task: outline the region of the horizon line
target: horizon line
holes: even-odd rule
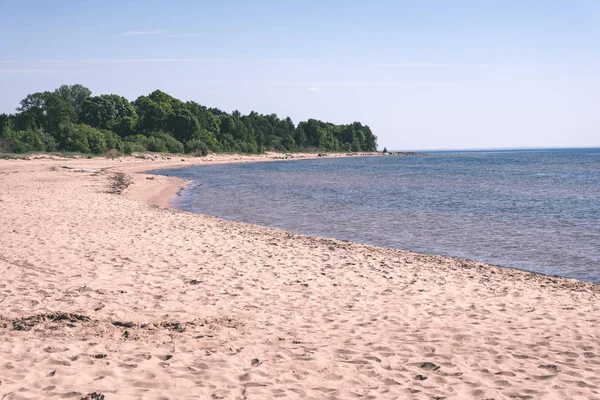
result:
[[[448,148],[420,149],[388,150],[388,152],[455,152],[498,151],[532,150],[548,150],[593,149],[600,149],[600,144],[596,145],[586,146],[532,146],[510,147],[463,148]],[[388,146],[382,146],[386,148]]]

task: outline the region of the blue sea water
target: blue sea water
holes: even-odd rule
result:
[[[600,283],[600,149],[440,152],[417,156],[363,157],[190,167],[184,169],[162,170],[157,173],[178,176],[192,181],[192,185],[173,201],[174,206],[184,210],[303,233],[425,253],[459,257]]]

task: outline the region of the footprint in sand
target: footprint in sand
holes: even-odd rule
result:
[[[64,352],[70,350],[67,348],[50,346],[45,348],[44,347],[44,351],[48,353],[57,353]]]

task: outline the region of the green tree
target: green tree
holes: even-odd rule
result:
[[[195,138],[198,138],[200,134],[200,125],[197,119],[192,112],[185,108],[182,108],[170,116],[168,125],[169,127],[169,131],[173,133],[174,137],[181,142],[186,142]]]
[[[17,120],[17,129],[25,129],[36,128],[53,132],[57,131],[59,124],[68,123],[76,119],[76,114],[74,108],[59,95],[47,91],[45,92],[40,92],[29,95],[24,98],[17,109],[19,113]]]
[[[136,112],[139,117],[138,123],[136,131],[139,133],[164,131],[166,129],[167,121],[167,114],[159,104],[155,102],[147,96],[141,96],[133,102]]]
[[[179,100],[175,98],[170,95],[159,90],[156,90],[149,95],[149,99],[153,101],[159,105],[167,115],[171,115],[177,111],[177,109],[181,107],[183,103]]]
[[[27,125],[32,125],[38,127],[40,127],[44,125],[46,117],[46,99],[49,92],[38,92],[26,96],[23,100],[21,100],[17,110],[22,117],[19,122],[22,122],[18,125],[25,124],[21,121],[27,121]],[[20,129],[23,126],[19,126]]]
[[[308,146],[307,138],[306,134],[304,130],[304,122],[301,122],[295,130],[294,135],[295,144],[301,149],[306,149]]]
[[[90,98],[92,93],[90,89],[80,84],[76,84],[72,85],[63,85],[56,89],[54,93],[58,95],[63,98],[66,102],[70,104],[78,115],[82,112],[83,103],[89,98]]]
[[[89,98],[84,101],[82,106],[81,121],[86,124],[96,128],[111,130],[122,137],[133,134],[137,123],[138,117],[134,107],[128,100],[121,96],[112,94],[110,95],[102,95]]]
[[[219,116],[215,114],[205,107],[198,104],[194,102],[188,102],[184,104],[188,110],[195,116],[199,123],[200,129],[207,132],[207,135],[211,136],[215,138],[219,135],[220,124],[220,120]]]
[[[68,103],[60,96],[54,93],[48,93],[45,102],[45,109],[46,117],[45,124],[41,127],[54,136],[57,134],[61,126],[76,121],[76,114],[72,105]]]
[[[3,137],[4,133],[7,132],[10,127],[10,119],[8,115],[6,114],[0,114],[0,138]]]

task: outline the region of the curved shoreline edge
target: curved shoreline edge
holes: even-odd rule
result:
[[[290,161],[279,156],[279,152],[265,158],[258,156],[230,156],[226,155],[210,160],[198,161],[183,165],[175,163],[151,169],[134,169],[136,176],[152,177],[151,181],[157,180],[158,185],[148,184],[141,179],[137,180],[136,184],[125,194],[127,198],[155,206],[185,211],[173,206],[171,202],[181,190],[185,189],[191,182],[180,177],[150,174],[149,172],[164,169],[176,169],[194,166],[205,166],[219,164],[230,164],[263,162]],[[493,264],[481,261],[437,254],[417,253],[410,250],[385,247],[361,243],[349,242],[357,245],[402,252],[408,252],[418,255],[432,257],[440,257],[450,260],[455,260],[475,263],[492,267],[532,274],[551,279],[558,279],[579,282],[586,284],[596,285],[600,290],[600,282],[593,282],[556,275],[547,274],[522,268],[504,265]],[[274,229],[279,230],[297,235],[327,240],[341,240],[335,238],[311,236],[285,230],[281,228],[266,227],[261,225],[250,224],[266,229]],[[295,160],[316,159],[316,154],[303,154],[303,156]],[[343,153],[324,158],[335,158],[346,157]],[[228,222],[247,224],[243,222],[222,220]],[[198,213],[191,213],[197,215],[207,215]]]

